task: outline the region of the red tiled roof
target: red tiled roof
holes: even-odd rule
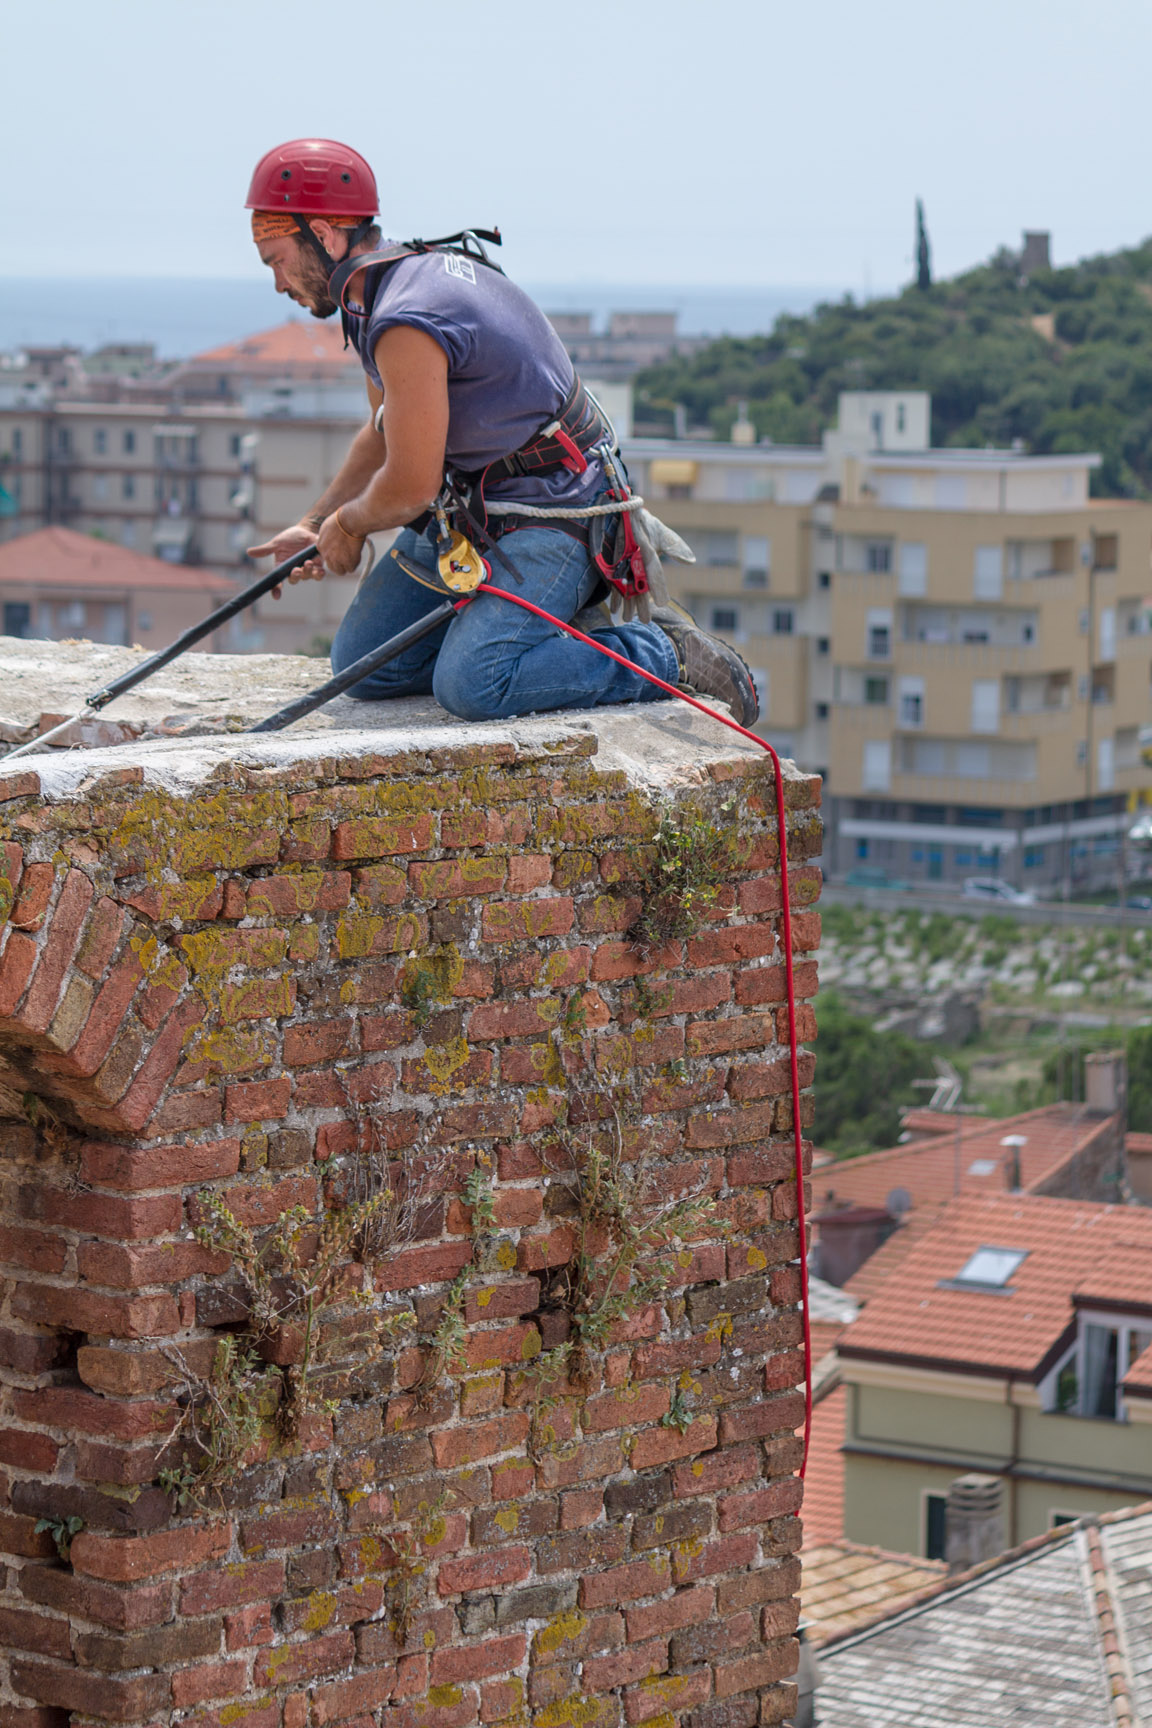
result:
[[[351,348],[345,350],[343,334],[338,322],[306,321],[292,319],[273,328],[192,356],[180,369],[211,369],[263,373],[301,370],[313,374],[338,375],[359,369],[359,360]]]
[[[1137,1359],[1124,1377],[1122,1384],[1125,1397],[1152,1398],[1152,1345],[1150,1345]]]
[[[959,1193],[995,1193],[1007,1191],[1007,1150],[999,1143],[1009,1134],[1021,1134],[1027,1143],[1020,1148],[1021,1186],[1025,1191],[1044,1180],[1102,1130],[1109,1120],[1078,1106],[1059,1103],[1011,1118],[989,1122],[983,1119],[956,1134],[954,1117],[952,1133],[845,1160],[813,1174],[814,1210],[821,1211],[833,1195],[834,1202],[883,1207],[894,1188],[904,1188],[910,1196],[913,1208],[944,1203]]]
[[[133,589],[194,591],[219,596],[235,593],[235,583],[202,568],[169,563],[101,539],[56,526],[37,530],[0,544],[0,585],[99,591]]]
[[[844,1511],[844,1465],[841,1451],[845,1430],[847,1388],[840,1384],[814,1405],[802,1511],[805,1544],[832,1541],[842,1536]]]
[[[951,1202],[888,1275],[838,1348],[843,1360],[858,1356],[1038,1379],[1074,1323],[1073,1296],[1084,1287],[1121,1310],[1152,1304],[1152,1252],[1144,1257],[1143,1244],[1152,1245],[1152,1211],[1019,1194],[996,1196],[964,1196]],[[955,1286],[951,1282],[981,1246],[1023,1250],[1027,1255],[1001,1290]]]
[[[905,1111],[901,1119],[904,1131],[914,1140],[955,1134],[956,1114],[949,1112],[932,1110],[927,1107]],[[967,1116],[966,1120],[969,1127],[985,1122],[987,1118]]]
[[[863,1306],[869,1303],[891,1273],[901,1264],[921,1237],[936,1224],[944,1209],[943,1204],[923,1207],[905,1214],[901,1225],[863,1264],[842,1288]]]

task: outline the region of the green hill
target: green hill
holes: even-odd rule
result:
[[[1099,496],[1152,497],[1152,239],[1137,247],[1020,279],[1017,257],[1004,251],[987,264],[924,290],[911,286],[896,297],[856,305],[852,300],[822,305],[806,317],[781,316],[768,336],[717,341],[691,358],[671,360],[641,372],[636,379],[636,419],[671,433],[674,404],[684,403],[690,420],[727,438],[739,400],[746,401],[758,433],[781,443],[816,444],[823,429],[835,422],[838,392],[849,389],[925,389],[933,398],[933,441],[936,445],[1005,447],[1019,439],[1028,451],[1042,454],[1095,450],[1104,457],[1092,487]]]

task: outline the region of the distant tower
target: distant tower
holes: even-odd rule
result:
[[[925,223],[923,202],[918,197],[916,205],[917,242],[916,247],[917,269],[917,287],[923,292],[931,287],[931,271],[930,248]]]

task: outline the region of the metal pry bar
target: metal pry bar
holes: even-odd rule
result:
[[[98,712],[112,701],[149,677],[278,586],[297,569],[317,556],[317,547],[313,544],[282,563],[219,607],[206,618],[188,628],[172,643],[86,698],[81,709],[46,732],[6,753],[0,760],[9,760],[38,750],[78,721]]]

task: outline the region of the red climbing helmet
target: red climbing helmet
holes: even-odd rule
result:
[[[375,216],[379,207],[377,189],[372,169],[362,156],[347,145],[330,140],[309,138],[289,141],[265,153],[254,170],[245,206],[250,209],[326,217],[345,216],[363,220]]]

